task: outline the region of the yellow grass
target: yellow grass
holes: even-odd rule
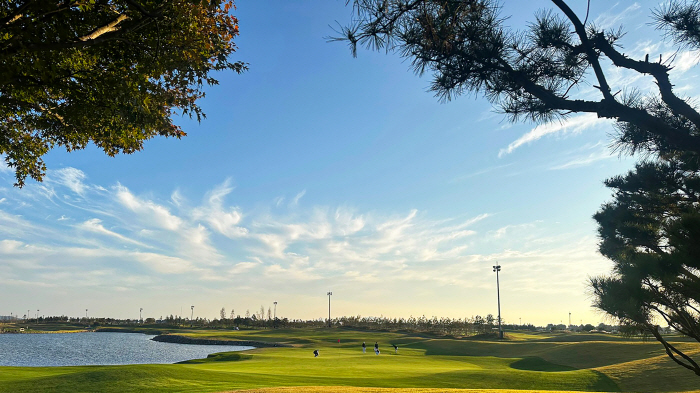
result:
[[[681,367],[674,362],[665,353],[662,355],[600,367],[593,369],[606,375],[614,380],[627,391],[648,391],[651,384],[656,383],[660,380],[665,381],[672,386],[674,391],[685,392],[691,392],[691,389],[696,389],[700,384],[699,378],[695,377],[688,378],[690,371]],[[700,349],[686,352],[693,357],[700,353]],[[700,390],[695,390],[692,392],[700,392]]]

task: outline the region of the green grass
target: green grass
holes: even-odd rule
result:
[[[220,331],[187,331],[185,335],[200,338],[281,342],[293,345],[287,348],[263,348],[241,353],[222,353],[173,365],[147,365],[38,368],[0,367],[0,392],[30,392],[41,391],[66,392],[214,392],[250,389],[306,386],[309,392],[326,391],[322,386],[343,387],[348,391],[364,391],[358,388],[386,388],[425,389],[432,388],[544,390],[569,391],[621,391],[666,392],[696,389],[698,378],[683,370],[668,366],[658,343],[606,338],[603,342],[585,336],[573,341],[570,335],[521,335],[504,342],[461,339],[441,339],[410,334],[360,331],[341,329],[300,329],[296,330]],[[373,355],[373,344],[379,340],[381,356]],[[624,372],[626,365],[634,372],[634,381]],[[368,344],[367,354],[362,354],[360,345],[364,341]],[[399,345],[399,352],[396,356],[389,344]],[[645,370],[656,374],[645,381]],[[314,358],[312,352],[315,348],[320,351],[320,357]],[[662,377],[668,374],[676,378],[671,381]]]

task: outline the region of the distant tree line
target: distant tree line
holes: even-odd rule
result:
[[[243,316],[235,314],[233,310],[228,314],[223,307],[219,313],[220,319],[196,318],[192,319],[171,315],[157,319],[150,317],[141,321],[136,319],[96,318],[57,316],[39,317],[38,321],[34,319],[28,321],[29,323],[50,324],[67,324],[86,325],[94,327],[125,326],[156,326],[162,329],[196,328],[209,329],[280,329],[325,328],[329,326],[328,319],[321,318],[307,320],[274,317],[270,311],[261,306],[259,312],[251,313],[248,309]],[[479,315],[462,318],[415,316],[397,318],[366,316],[344,316],[331,319],[330,324],[333,328],[338,328],[431,334],[438,336],[472,336],[496,333],[499,321],[490,313],[483,317]],[[502,323],[503,329],[509,331],[559,331],[621,333],[627,335],[634,335],[638,333],[623,326],[609,325],[601,323],[596,326],[589,324],[574,325],[568,326],[562,323],[543,326],[536,326],[532,324],[516,324]],[[673,329],[662,329],[660,333],[672,333]]]

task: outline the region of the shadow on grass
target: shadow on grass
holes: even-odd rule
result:
[[[493,389],[542,390],[576,391],[595,392],[621,392],[619,386],[610,378],[599,372],[591,370],[583,370],[563,371],[559,373],[550,373],[525,370],[516,370],[512,369],[508,371],[496,370],[491,371],[483,370],[460,370],[430,375],[429,379],[422,376],[422,380],[439,381],[439,385],[432,383],[425,383],[418,378],[401,381],[405,387],[437,387],[471,389]]]
[[[220,353],[209,354],[207,358],[200,359],[196,359],[188,360],[176,363],[177,364],[197,364],[215,362],[227,362],[247,360],[252,358],[253,356],[249,354],[242,354],[239,352],[224,352]]]
[[[577,370],[576,368],[567,366],[558,365],[547,361],[539,357],[525,357],[510,364],[511,368],[521,370],[532,371],[555,372],[570,371]]]

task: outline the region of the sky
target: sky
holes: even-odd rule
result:
[[[501,311],[504,323],[567,323],[570,312],[572,324],[610,322],[591,306],[588,278],[609,273],[612,264],[598,253],[594,212],[611,197],[602,180],[628,171],[638,157],[624,157],[611,150],[613,123],[588,115],[573,115],[565,121],[547,124],[511,123],[480,96],[462,96],[443,103],[427,91],[431,75],[416,76],[398,55],[361,50],[354,59],[345,44],[326,42],[336,23],[347,23],[353,14],[343,0],[238,0],[235,12],[241,23],[234,59],[248,62],[250,70],[242,74],[217,73],[220,85],[207,88],[201,105],[208,117],[200,123],[186,118],[175,119],[189,135],[181,140],[160,138],[148,141],[142,152],[110,158],[94,147],[70,153],[55,148],[45,158],[49,171],[43,183],[32,181],[18,190],[11,169],[0,168],[0,315],[65,315],[128,318],[167,316],[218,318],[221,309],[241,315],[275,307],[278,318],[313,319],[328,317],[328,291],[332,291],[332,316],[439,317],[461,318],[498,313],[496,279],[492,266],[499,264]],[[656,1],[593,2],[589,19],[603,28],[624,27],[623,52],[632,57],[669,58],[675,50],[649,22]],[[696,98],[697,53],[677,52],[671,77],[679,93]],[[552,6],[544,0],[526,2],[503,0],[503,13],[509,26],[521,30],[537,11]],[[612,89],[655,90],[650,78],[620,72],[604,64]],[[599,98],[589,84],[575,93],[582,97]],[[585,15],[585,1],[570,2],[577,14]]]

